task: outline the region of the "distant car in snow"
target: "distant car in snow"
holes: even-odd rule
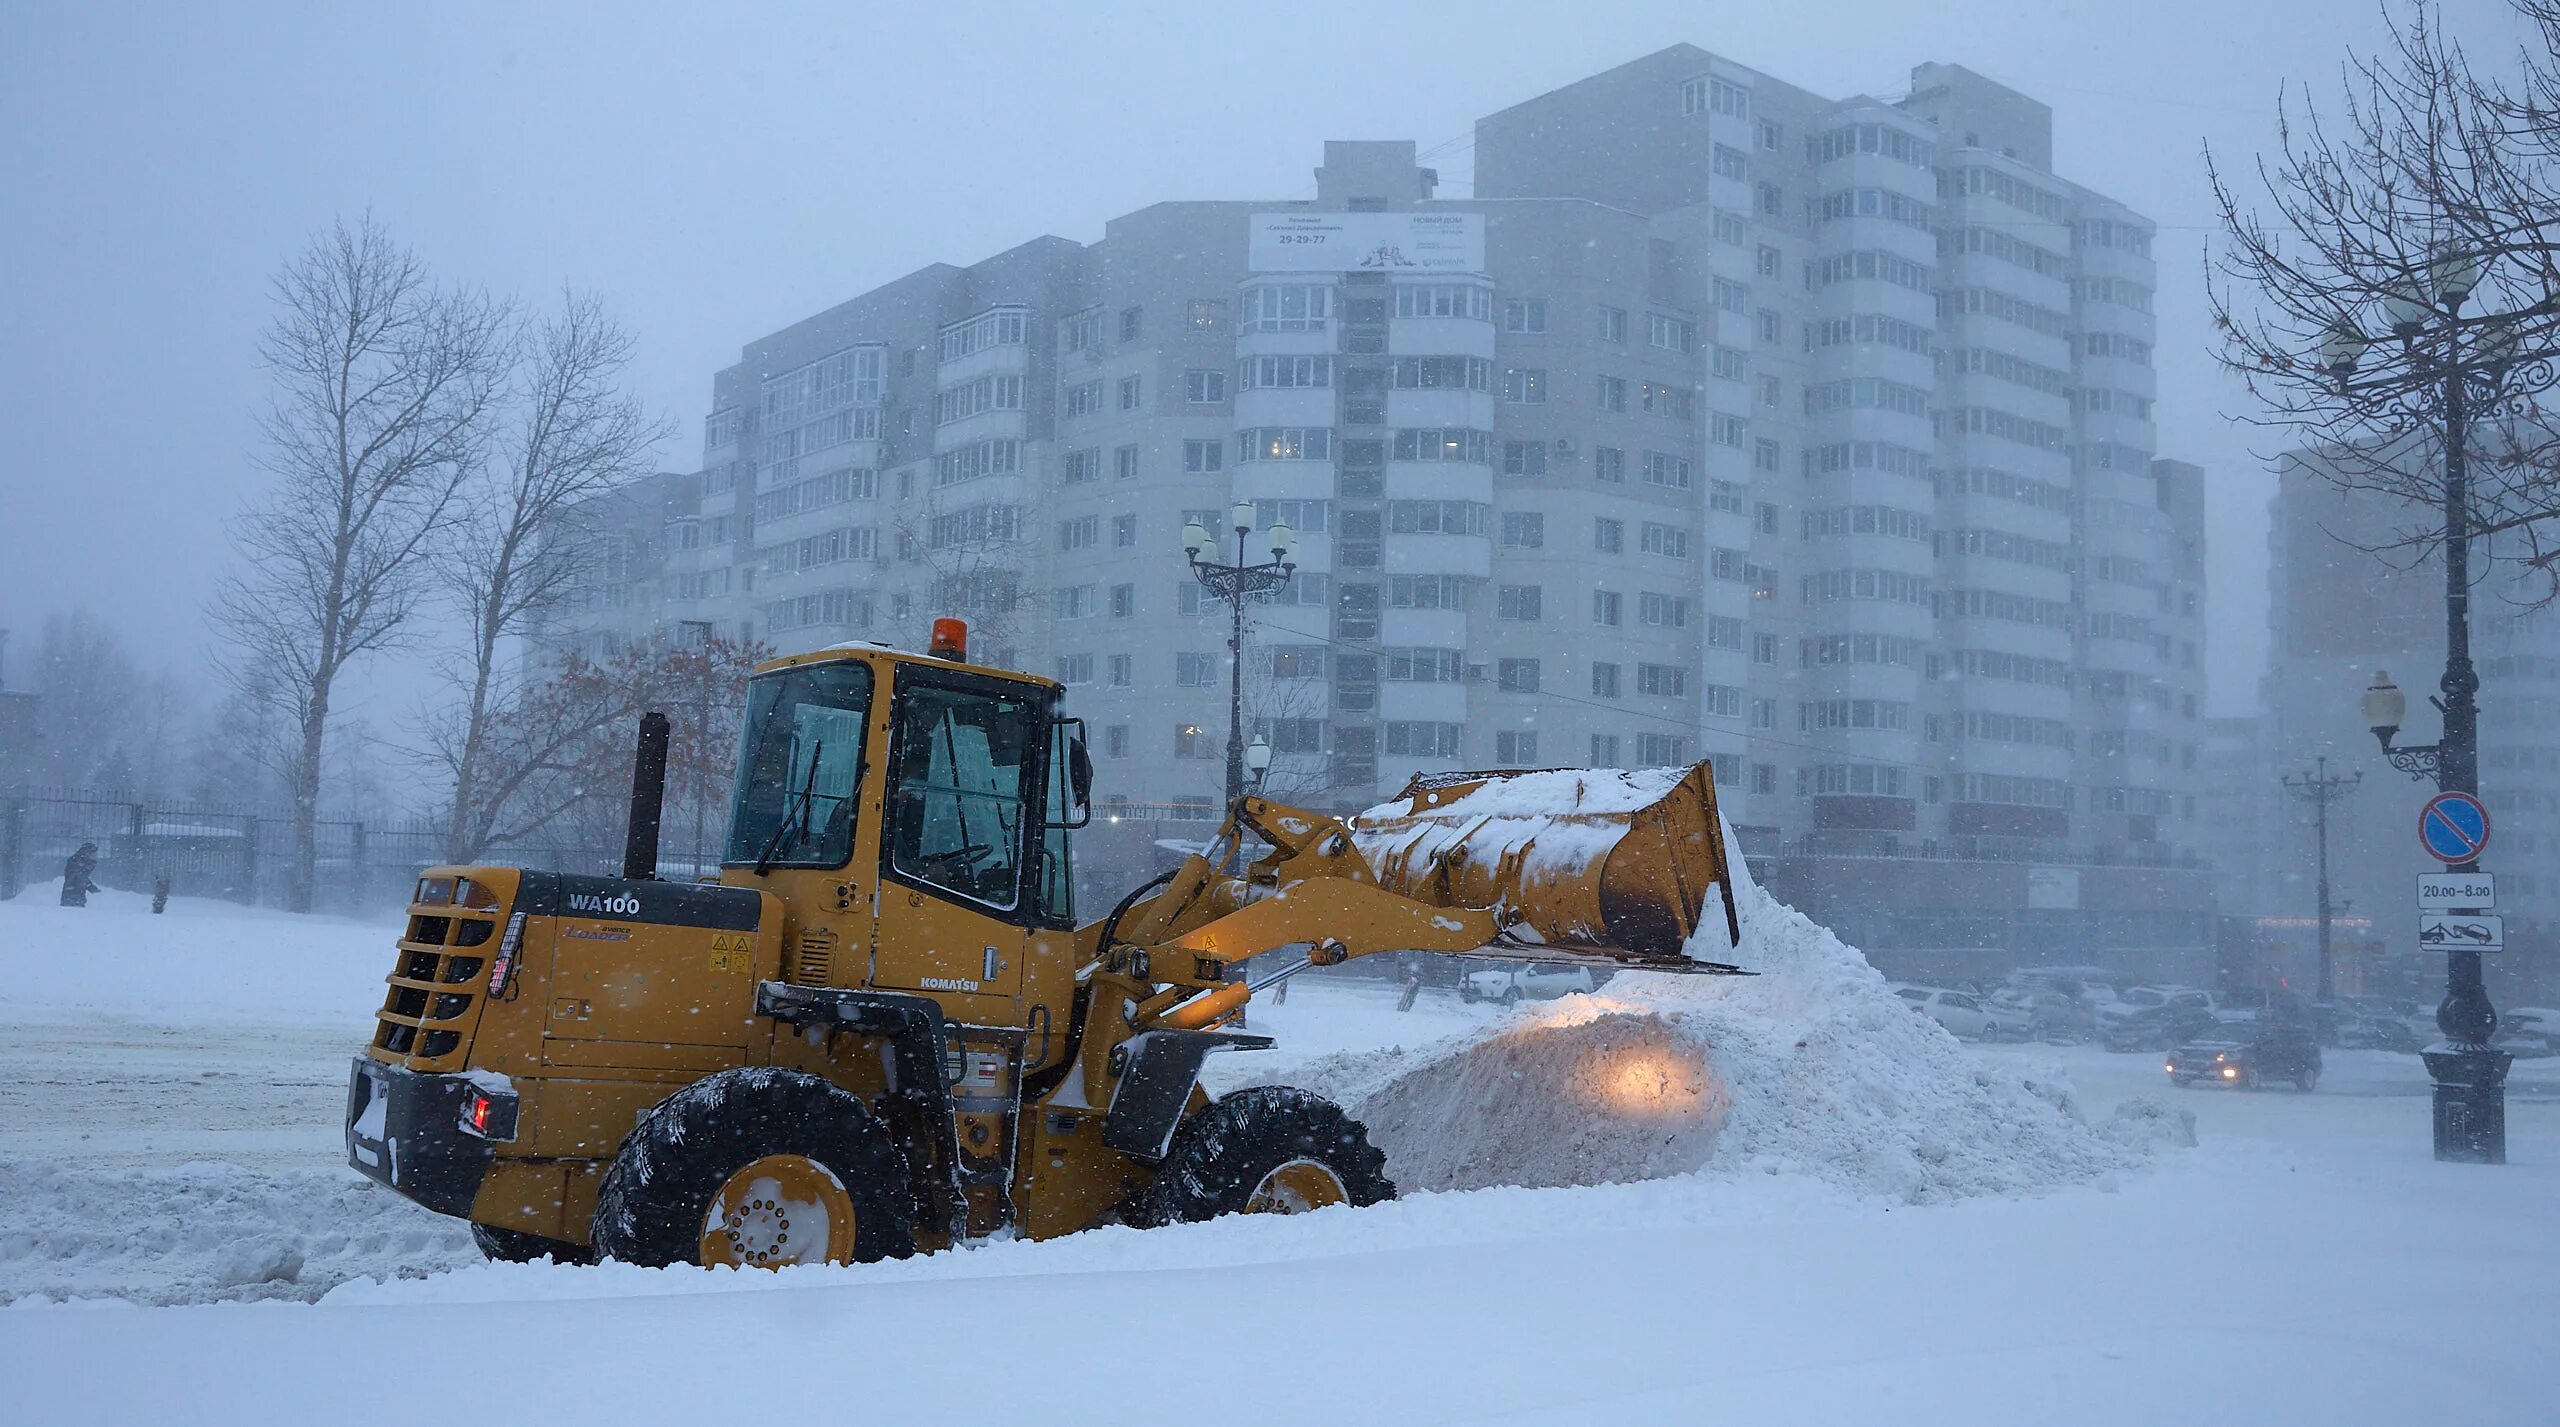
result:
[[[2499,1011],[2500,1026],[2492,1041],[2495,1045],[2520,1058],[2542,1058],[2560,1054],[2560,1010],[2535,1007],[2517,1007]]]
[[[1904,986],[1896,989],[1896,995],[1918,1012],[1930,1016],[1953,1035],[1972,1039],[1994,1039],[2003,1033],[2002,1014],[1973,993],[1959,990],[1918,986]],[[2023,1030],[2024,1026],[2012,1017],[2008,1028]]]
[[[2212,994],[2192,987],[2163,985],[2126,987],[2114,1003],[2098,1012],[2098,1035],[2105,1049],[2116,1052],[2168,1049],[2198,1030],[2211,1026],[2216,1019]]]
[[[2203,1081],[2244,1089],[2259,1089],[2268,1079],[2289,1079],[2303,1092],[2315,1089],[2322,1070],[2321,1052],[2307,1017],[2251,1017],[2226,1018],[2199,1032],[2170,1052],[2164,1067],[2173,1084],[2184,1087]]]
[[[1462,1002],[1489,1001],[1510,1004],[1526,999],[1551,999],[1595,989],[1595,982],[1588,967],[1547,963],[1493,965],[1468,972],[1458,983]]]

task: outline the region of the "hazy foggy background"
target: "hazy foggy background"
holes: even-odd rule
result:
[[[1045,232],[1091,241],[1106,218],[1157,200],[1302,196],[1324,138],[1413,138],[1463,197],[1475,118],[1676,41],[1690,41],[1822,93],[1899,96],[1916,61],[1956,61],[2054,104],[2057,170],[2119,198],[2159,222],[2159,455],[2201,462],[2210,472],[2213,712],[2247,711],[2265,640],[2263,453],[2277,440],[2225,419],[2240,398],[2212,369],[2200,267],[2211,215],[2200,158],[2206,140],[2240,165],[2271,139],[2280,81],[2332,87],[2343,47],[2377,42],[2381,17],[2357,0],[1823,4],[1301,4],[1282,7],[913,5],[434,5],[403,19],[371,7],[10,6],[0,22],[0,567],[0,626],[15,626],[13,683],[43,615],[85,602],[122,629],[135,652],[195,668],[209,633],[200,606],[230,556],[224,524],[265,479],[249,461],[267,380],[254,355],[274,268],[318,227],[366,208],[445,277],[540,299],[565,282],[597,290],[641,338],[634,382],[684,433],[662,453],[666,469],[692,469],[711,376],[747,340],[931,261],[970,262]],[[2446,4],[2448,25],[2486,51],[2514,24],[2496,0]],[[396,719],[411,683],[377,675],[372,714]]]

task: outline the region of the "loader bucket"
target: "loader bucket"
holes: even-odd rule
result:
[[[1680,961],[1709,893],[1720,892],[1728,937],[1738,942],[1738,926],[1710,766],[1704,761],[1685,769],[1497,771],[1416,776],[1394,800],[1370,809],[1350,822],[1354,843],[1386,889],[1436,906],[1493,908],[1515,942],[1601,954],[1632,964]]]

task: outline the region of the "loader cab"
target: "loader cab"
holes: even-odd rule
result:
[[[1019,998],[1041,935],[1072,928],[1070,832],[1084,819],[1091,778],[1079,721],[1062,715],[1059,687],[1046,679],[866,645],[829,650],[768,664],[750,682],[721,881],[774,891],[792,906],[796,930],[785,970],[801,984],[895,988],[978,997]],[[993,1017],[1000,1009],[992,1002],[951,1008],[958,1015]]]

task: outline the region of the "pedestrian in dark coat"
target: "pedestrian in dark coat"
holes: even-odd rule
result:
[[[94,843],[84,843],[65,861],[60,903],[67,907],[85,907],[89,893],[101,891],[94,878],[99,853]]]

